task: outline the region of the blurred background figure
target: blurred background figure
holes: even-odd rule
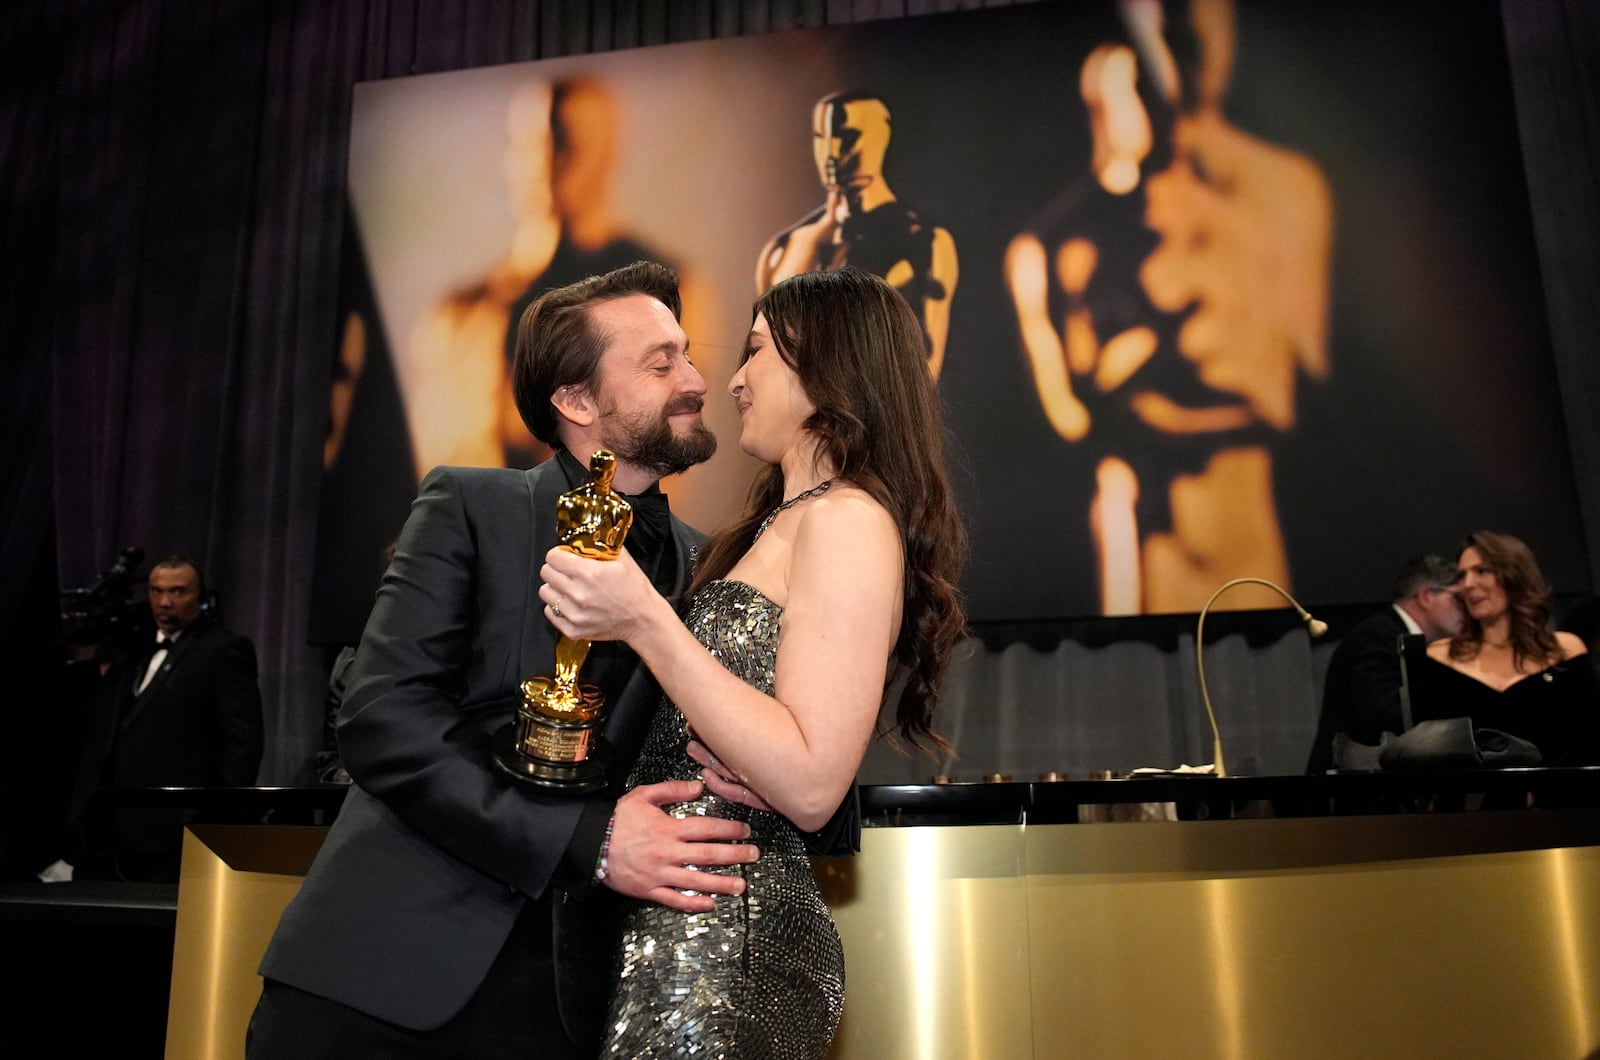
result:
[[[1107,615],[1198,610],[1217,585],[1236,576],[1262,577],[1288,587],[1290,574],[1272,487],[1272,441],[1294,426],[1297,372],[1321,379],[1325,373],[1333,203],[1317,165],[1232,126],[1221,109],[1233,65],[1235,34],[1232,0],[1118,0],[1128,41],[1101,44],[1084,60],[1079,87],[1093,136],[1091,170],[1046,207],[1007,247],[1003,270],[1038,397],[1056,433],[1095,463],[1095,493],[1088,515],[1097,553],[1101,610]],[[1228,600],[1233,608],[1278,606],[1272,590],[1247,585]]]
[[[1475,728],[1494,729],[1517,736],[1538,745],[1544,766],[1600,765],[1600,679],[1581,636],[1553,629],[1550,610],[1551,590],[1530,548],[1516,536],[1479,529],[1467,536],[1459,553],[1455,586],[1466,615],[1458,633],[1428,644],[1424,670],[1412,678],[1412,705],[1416,720],[1469,715]]]
[[[369,260],[350,202],[345,207],[339,290],[340,314],[330,383],[311,608],[309,639],[335,652],[357,641],[386,564],[384,549],[407,514],[417,484],[415,464],[402,413],[403,405],[396,369],[376,297]],[[275,733],[275,739],[293,741],[298,738],[286,730]]]
[[[224,627],[196,562],[174,553],[155,563],[148,577],[149,608],[155,627],[154,638],[110,662],[96,688],[69,812],[66,852],[40,875],[50,881],[79,878],[158,882],[177,882],[183,824],[194,815],[178,810],[116,807],[112,800],[117,790],[162,787],[241,787],[255,785],[263,748],[263,720],[256,653],[251,639]]]
[[[339,648],[329,665],[329,679],[324,709],[321,747],[313,755],[310,767],[314,782],[324,784],[349,784],[351,779],[338,748],[336,733],[336,720],[348,689],[349,677],[359,643],[350,643]],[[393,540],[383,550],[383,563],[385,571],[392,562],[399,543]]]
[[[1389,606],[1357,623],[1341,638],[1330,659],[1324,682],[1319,723],[1305,772],[1315,775],[1334,769],[1333,742],[1339,732],[1364,745],[1377,746],[1385,732],[1398,734],[1404,730],[1401,706],[1401,637],[1421,634],[1428,642],[1457,633],[1462,625],[1463,613],[1453,587],[1456,577],[1456,563],[1441,554],[1418,554],[1407,559],[1395,576]]]
[[[400,367],[406,399],[406,416],[418,478],[438,464],[530,468],[550,455],[550,449],[531,436],[516,409],[508,377],[518,322],[526,308],[544,291],[641,260],[654,260],[684,272],[673,259],[624,231],[610,204],[620,117],[616,98],[600,80],[579,78],[554,82],[528,81],[515,90],[508,105],[505,173],[515,224],[506,257],[481,280],[451,294],[416,324]],[[684,276],[685,327],[693,338],[696,281]]]
[[[503,177],[513,223],[502,256],[483,276],[448,293],[420,313],[405,339],[390,350],[355,212],[347,203],[341,291],[342,318],[331,382],[311,638],[336,652],[357,642],[385,566],[379,558],[395,527],[404,520],[422,475],[438,464],[530,468],[551,453],[529,433],[516,409],[510,386],[510,361],[519,318],[539,293],[640,260],[655,260],[678,270],[685,328],[695,343],[705,342],[703,315],[711,310],[711,296],[697,274],[625,230],[612,205],[622,111],[613,91],[599,79],[580,77],[553,81],[524,79],[506,97]],[[324,733],[321,751],[332,758]]]
[[[883,277],[907,299],[922,326],[931,373],[938,378],[945,355],[951,308],[959,273],[956,245],[950,231],[927,222],[898,199],[886,180],[884,164],[892,133],[890,108],[881,97],[865,90],[833,93],[816,102],[813,112],[813,153],[826,202],[769,240],[761,250],[756,269],[756,290],[759,295],[777,282],[802,272],[851,264]]]

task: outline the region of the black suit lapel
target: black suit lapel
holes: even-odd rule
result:
[[[135,692],[148,664],[148,658],[141,661],[133,675],[127,698],[118,723],[119,729],[127,727],[167,683],[180,654],[192,644],[191,636],[187,635],[173,642],[167,650],[166,656],[143,690]]]
[[[208,619],[202,617],[182,632],[181,636],[171,642],[165,658],[142,692],[133,693],[143,675],[148,659],[142,661],[133,677],[129,692],[129,700],[120,721],[120,727],[126,727],[151,700],[156,698],[165,690],[176,687],[181,680],[180,670],[184,659],[198,650],[202,641],[216,632],[217,628],[208,624]]]
[[[554,458],[527,473],[528,495],[528,517],[532,530],[526,572],[526,590],[518,665],[523,677],[554,673],[554,647],[559,634],[544,617],[543,604],[537,594],[539,575],[545,556],[557,543],[556,502],[567,486],[558,464]]]

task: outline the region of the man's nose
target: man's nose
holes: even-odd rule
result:
[[[685,359],[684,364],[686,371],[680,373],[680,389],[687,393],[703,395],[707,389],[704,378],[699,369],[691,362]]]

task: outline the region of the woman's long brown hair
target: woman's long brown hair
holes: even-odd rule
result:
[[[953,647],[968,628],[956,584],[967,556],[967,534],[955,505],[946,464],[946,436],[939,394],[926,364],[926,344],[918,320],[900,293],[880,278],[856,267],[804,273],[776,284],[756,300],[751,317],[765,316],[778,354],[794,370],[816,411],[803,426],[818,439],[821,458],[831,463],[840,479],[865,491],[891,513],[899,529],[905,558],[903,614],[887,682],[905,679],[895,712],[899,732],[931,757],[951,749],[931,725],[934,709]],[[701,551],[690,593],[727,574],[753,543],[759,522],[783,500],[783,478],[778,466],[769,466],[755,478],[744,515],[711,537]]]

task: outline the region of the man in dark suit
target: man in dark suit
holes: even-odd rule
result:
[[[173,554],[155,563],[148,577],[149,603],[156,628],[155,641],[111,664],[101,680],[88,723],[78,778],[69,813],[69,849],[64,860],[74,866],[73,877],[172,882],[177,880],[185,813],[181,810],[115,807],[103,796],[90,800],[98,790],[160,787],[226,787],[254,785],[263,751],[263,722],[256,653],[250,638],[223,627],[201,608],[206,592],[198,565],[187,556]]]
[[[1455,563],[1435,553],[1409,557],[1396,576],[1390,606],[1356,624],[1344,635],[1331,657],[1325,679],[1319,725],[1305,771],[1311,774],[1323,774],[1334,767],[1332,748],[1335,734],[1344,733],[1357,742],[1371,746],[1379,745],[1383,732],[1402,732],[1400,637],[1420,634],[1429,641],[1452,634],[1460,628],[1464,614],[1452,587],[1456,574]]]
[[[615,892],[689,910],[711,910],[713,894],[737,894],[743,882],[699,869],[756,860],[745,824],[730,820],[673,817],[662,808],[697,796],[700,782],[667,782],[620,793],[662,694],[648,671],[622,644],[595,644],[582,673],[607,697],[606,736],[616,755],[609,786],[589,796],[547,794],[511,780],[493,763],[492,737],[514,717],[523,679],[552,672],[559,634],[544,618],[537,571],[557,538],[557,500],[588,479],[582,462],[598,447],[616,454],[614,486],[635,509],[625,545],[667,596],[687,585],[700,535],[671,514],[657,480],[709,458],[716,443],[700,416],[706,384],[688,357],[675,273],[643,261],[551,292],[536,302],[518,336],[513,372],[517,405],[532,434],[557,454],[533,469],[436,467],[424,478],[356,654],[338,725],[339,746],[354,784],[296,898],[288,906],[259,968],[265,981],[247,1039],[249,1057],[584,1056],[595,1052],[609,981]]]

